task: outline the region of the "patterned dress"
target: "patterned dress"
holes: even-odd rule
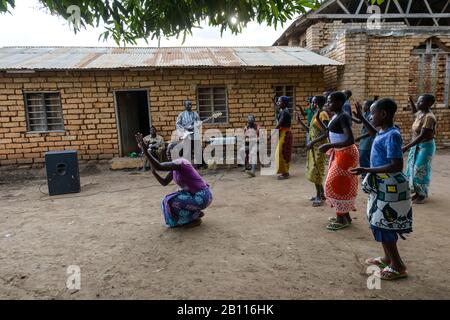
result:
[[[344,148],[336,149],[331,149],[328,153],[330,156],[330,161],[328,173],[325,186],[325,194],[328,204],[335,209],[337,215],[342,215],[351,211],[356,211],[355,203],[358,191],[358,177],[350,173],[350,169],[358,166],[359,153],[355,144],[352,145]]]
[[[433,113],[430,112],[426,113],[419,111],[416,115],[416,119],[412,126],[413,132],[413,139],[419,135],[423,127],[433,131],[433,139],[421,143],[412,147],[409,152],[407,164],[407,170],[406,174],[409,179],[409,183],[411,190],[419,196],[428,197],[429,187],[431,180],[431,170],[432,160],[436,151],[436,146],[434,136],[436,129],[436,119]]]
[[[288,108],[284,108],[279,114],[277,118],[279,127],[279,141],[276,148],[276,156],[277,174],[288,174],[289,172],[291,158],[292,154],[293,136],[291,130],[291,116],[289,112]]]
[[[172,193],[164,197],[161,203],[161,207],[164,217],[167,226],[171,228],[184,225],[194,221],[200,218],[201,211],[209,206],[212,201],[212,194],[208,185],[188,160],[181,158],[172,161],[180,166],[179,170],[173,171],[173,179],[182,189],[182,190]]]
[[[327,138],[324,138],[323,140],[315,144],[312,149],[308,150],[307,154],[307,158],[306,179],[317,185],[323,185],[325,175],[326,159],[326,155],[319,151],[319,146],[327,142]],[[309,136],[311,141],[317,139],[322,133],[320,124],[316,121],[315,115],[309,126]],[[320,116],[320,121],[328,121],[329,117],[325,111],[321,111]]]

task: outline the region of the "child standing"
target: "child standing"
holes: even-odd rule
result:
[[[250,114],[247,119],[247,124],[244,129],[245,145],[245,162],[244,169],[250,177],[255,177],[255,175],[257,164],[258,140],[259,136],[260,126],[256,123],[256,119],[254,115]]]
[[[352,169],[351,172],[356,175],[368,173],[363,183],[363,190],[369,194],[367,209],[367,215],[375,240],[382,243],[384,251],[384,257],[371,258],[366,260],[366,265],[375,265],[383,268],[379,277],[384,280],[393,280],[408,277],[406,267],[401,258],[397,246],[398,236],[404,238],[402,234],[412,232],[412,215],[410,191],[407,177],[402,173],[403,165],[402,138],[398,129],[394,124],[394,117],[397,107],[395,101],[388,99],[381,99],[371,106],[371,111],[373,118],[373,125],[364,117],[360,105],[356,103],[357,115],[372,136],[376,134],[372,147],[370,161],[370,167],[360,167]],[[376,127],[382,127],[377,133]]]

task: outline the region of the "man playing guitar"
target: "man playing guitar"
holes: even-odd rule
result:
[[[220,117],[223,113],[215,113],[210,117],[201,121],[199,116],[197,112],[192,111],[192,102],[189,100],[185,100],[184,103],[185,110],[178,115],[176,123],[176,130],[180,141],[187,139],[191,139],[191,160],[194,153],[194,142],[196,138],[200,139],[202,138],[197,136],[199,126],[204,122]],[[202,158],[197,159],[196,159],[195,163],[197,168],[206,166],[203,160],[202,151],[200,155]],[[202,164],[198,165],[200,161]]]

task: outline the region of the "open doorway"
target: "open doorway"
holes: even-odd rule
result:
[[[140,132],[145,136],[150,133],[150,119],[147,90],[132,90],[130,91],[116,91],[115,94],[117,114],[120,142],[120,148],[121,156],[127,156],[133,152],[140,152],[139,148],[137,147],[134,135],[138,132]]]

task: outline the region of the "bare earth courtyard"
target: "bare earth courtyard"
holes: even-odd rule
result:
[[[427,204],[414,207],[414,231],[406,241],[400,241],[399,248],[411,274],[408,279],[395,282],[382,282],[380,290],[367,290],[364,258],[381,255],[381,246],[374,241],[365,218],[365,194],[360,192],[358,198],[358,212],[352,213],[356,220],[351,228],[334,233],[325,229],[327,218],[334,213],[329,207],[312,208],[309,199],[315,187],[304,179],[304,158],[293,164],[291,180],[277,181],[273,175],[248,179],[239,169],[206,172],[204,176],[213,189],[214,200],[199,228],[170,230],[164,227],[159,203],[164,195],[175,190],[175,185],[160,187],[150,173],[114,172],[106,171],[82,175],[82,193],[49,198],[38,190],[46,191],[45,180],[0,184],[0,299],[270,299],[450,299],[450,196],[450,152],[441,150],[434,160],[431,196]],[[66,289],[67,269],[71,264],[81,267],[81,290]]]

